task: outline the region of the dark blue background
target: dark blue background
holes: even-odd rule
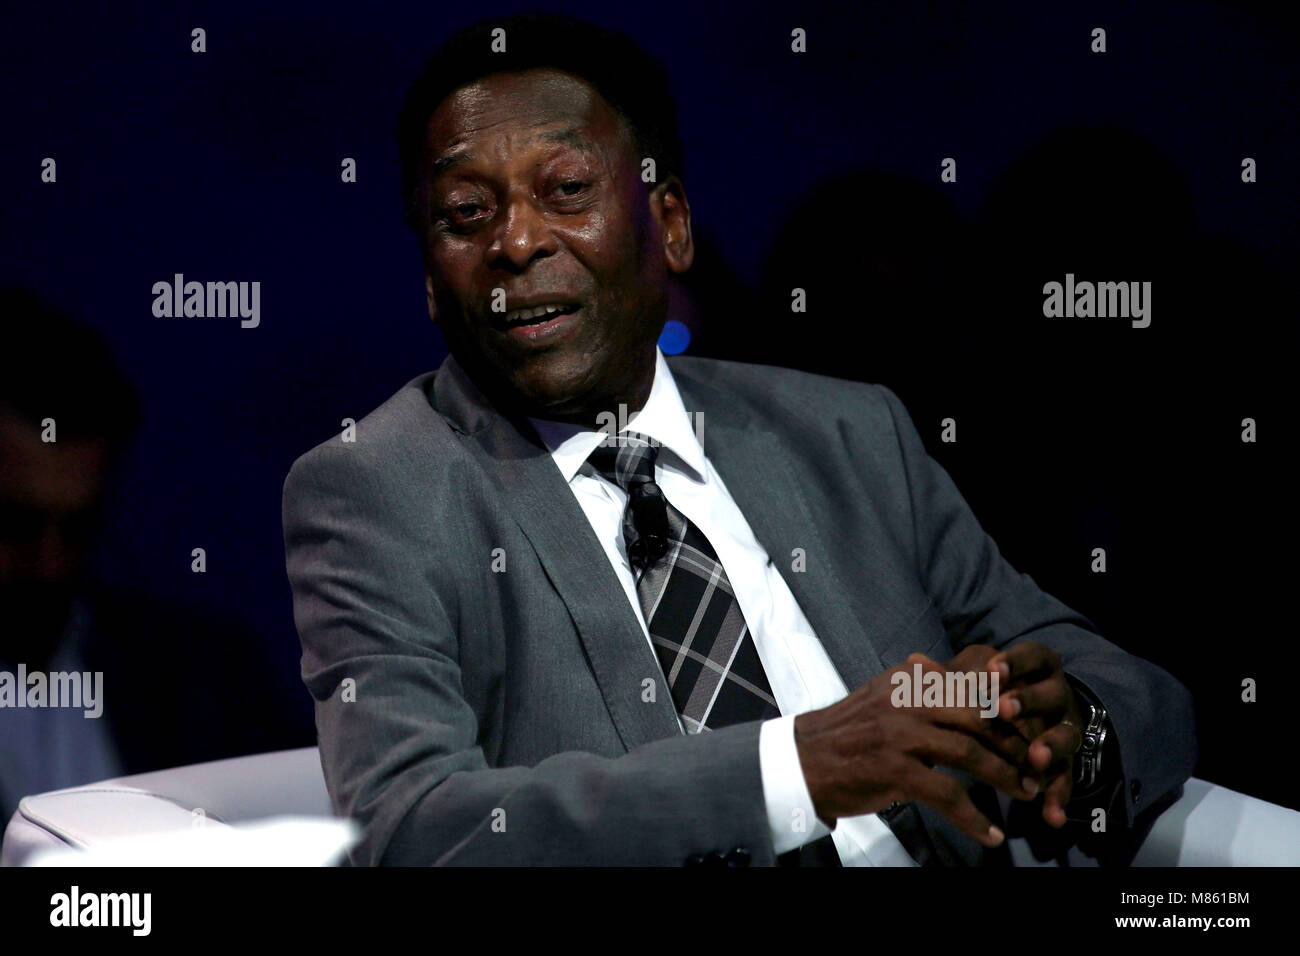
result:
[[[27,284],[104,332],[141,395],[146,418],[120,479],[112,522],[96,561],[101,579],[239,618],[276,650],[286,686],[302,697],[302,739],[311,742],[310,701],[296,682],[298,656],[280,538],[280,486],[293,459],[443,359],[442,341],[426,316],[418,247],[401,223],[393,127],[402,92],[434,45],[462,24],[523,7],[492,4],[221,4],[13,5],[0,41],[4,74],[4,281]],[[1050,129],[1100,121],[1136,131],[1181,170],[1198,233],[1232,247],[1253,270],[1272,275],[1295,265],[1297,212],[1294,35],[1250,5],[1090,3],[670,4],[573,3],[550,6],[624,29],[669,65],[679,102],[694,225],[740,292],[713,342],[760,334],[745,354],[865,348],[842,336],[908,317],[872,315],[869,288],[855,288],[852,237],[836,198],[810,209],[808,191],[828,176],[874,170],[936,190],[940,157],[959,158],[959,182],[941,188],[960,228],[975,227],[998,178]],[[1108,451],[1104,426],[1082,452],[1096,467],[1055,495],[1053,475],[1015,471],[994,482],[977,415],[961,449],[940,447],[924,391],[873,369],[918,362],[916,353],[864,357],[863,376],[893,384],[1008,556],[1136,651],[1150,655],[1193,686],[1202,720],[1203,776],[1298,806],[1271,768],[1265,742],[1293,685],[1273,683],[1259,711],[1244,711],[1235,688],[1290,661],[1294,624],[1281,618],[1289,577],[1259,578],[1293,550],[1294,501],[1250,501],[1278,473],[1271,464],[1197,504],[1224,533],[1200,538],[1207,560],[1236,568],[1219,595],[1169,577],[1152,589],[1152,565],[1137,568],[1111,540],[1113,571],[1102,580],[1086,571],[1095,530],[1141,527],[1134,499],[1164,491],[1122,479],[1123,453]],[[862,302],[828,324],[744,322],[781,228],[801,215],[801,243]],[[1205,326],[1195,354],[1205,367],[1170,369],[1158,349],[1143,358],[1147,387],[1165,372],[1222,384],[1225,348],[1244,363],[1225,380],[1248,385],[1250,356],[1295,355],[1293,298]],[[262,326],[246,331],[236,321],[154,319],[151,285],[178,272],[197,280],[262,282]],[[1270,421],[1264,441],[1284,443],[1283,392],[1256,391],[1236,402],[1230,390],[1217,405],[1229,440],[1210,459],[1240,450],[1234,423],[1248,413]],[[947,317],[975,340],[1003,320],[979,273],[966,277],[967,308]],[[1036,212],[1050,235],[1089,215],[1063,187]],[[1105,381],[1108,373],[1068,347],[1054,358],[1066,381]],[[938,232],[924,243],[935,264],[967,268],[969,248]],[[1002,410],[1051,406],[1052,397],[1001,382]],[[809,30],[809,54],[789,54],[789,29]],[[1239,183],[1240,157],[1259,160],[1259,184]],[[1154,565],[1173,557],[1171,542],[1144,542]],[[1091,27],[1107,28],[1109,53],[1088,51]],[[1034,426],[1007,438],[1033,460]],[[38,181],[44,156],[58,160],[58,185]],[[190,573],[190,550],[207,549],[208,574]],[[357,159],[358,183],[340,183],[341,158]],[[207,29],[207,53],[190,53],[190,29]],[[1108,406],[1118,421],[1140,413],[1116,399]],[[915,308],[924,312],[927,289],[915,288]]]

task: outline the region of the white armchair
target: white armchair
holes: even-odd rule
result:
[[[311,747],[210,762],[136,775],[25,797],[7,826],[0,852],[0,866],[24,865],[54,849],[93,850],[111,863],[121,863],[128,838],[148,847],[150,862],[166,861],[159,835],[170,834],[188,839],[199,823],[208,839],[187,844],[204,860],[222,861],[240,846],[229,830],[275,819],[293,818],[288,841],[280,844],[290,854],[280,861],[293,866],[316,861],[322,841],[335,844],[346,836],[332,834],[328,828],[303,828],[303,822],[333,820],[316,747]],[[262,848],[278,844],[263,825],[257,832]],[[226,830],[231,839],[222,842],[213,830]],[[307,845],[293,838],[307,832],[312,838]]]
[[[1140,867],[1199,866],[1300,866],[1300,813],[1196,778],[1191,778],[1184,786],[1183,795],[1160,815],[1136,854],[1132,865]],[[1012,860],[1019,866],[1044,865],[1036,863],[1025,840],[1012,840],[1011,845]],[[1094,861],[1073,850],[1069,854],[1071,865],[1096,866]]]
[[[191,828],[200,815],[204,826],[241,826],[274,817],[331,818],[331,810],[316,747],[203,763],[25,797],[7,827],[0,853],[0,865],[24,865],[42,850],[120,848],[124,838],[144,839]],[[1134,860],[1137,866],[1221,866],[1300,865],[1300,813],[1193,778],[1185,785],[1183,797],[1162,813]],[[1018,865],[1037,865],[1023,841],[1013,841],[1012,856]]]

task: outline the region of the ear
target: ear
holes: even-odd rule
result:
[[[437,311],[433,292],[432,277],[427,271],[425,275],[425,280],[427,304],[427,309],[429,316],[433,322],[438,323]]]
[[[682,273],[689,269],[693,261],[694,251],[689,204],[683,184],[676,176],[670,176],[650,194],[651,211],[659,222],[663,236],[665,261],[671,272]]]

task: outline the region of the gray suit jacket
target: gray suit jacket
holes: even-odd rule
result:
[[[680,734],[669,694],[643,701],[643,681],[659,673],[636,616],[579,504],[531,427],[497,412],[452,358],[439,371],[415,378],[356,426],[355,443],[332,438],[295,462],[284,488],[284,532],[305,681],[314,698],[323,771],[335,809],[364,827],[351,861],[360,864],[680,864],[691,857],[728,852],[759,865],[775,862],[760,779],[758,721],[689,737]],[[1195,761],[1190,695],[1167,673],[1100,638],[1087,620],[1045,593],[1003,559],[941,467],[930,458],[899,400],[885,388],[776,368],[677,356],[668,360],[688,411],[703,415],[703,448],[795,596],[847,686],[853,688],[917,650],[943,662],[970,641],[1000,646],[1028,638],[1048,643],[1108,709],[1120,741],[1125,820],[1180,787]],[[922,863],[980,863],[986,853],[930,808],[909,803],[886,821]],[[791,571],[793,549],[803,549],[807,570]]]

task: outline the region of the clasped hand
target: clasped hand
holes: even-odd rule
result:
[[[1073,781],[1073,759],[1081,744],[1082,706],[1064,674],[1059,654],[1039,642],[1025,641],[1000,650],[983,645],[969,645],[944,666],[918,653],[872,679],[832,706],[797,716],[795,724],[796,745],[815,810],[823,820],[876,812],[895,802],[919,801],[935,808],[985,846],[999,846],[1005,836],[974,804],[960,781],[940,767],[963,771],[1017,800],[1028,801],[1043,795],[1042,819],[1051,827],[1064,827]],[[998,675],[999,704],[996,717],[982,715],[979,701],[967,700],[963,706],[899,704],[892,692],[896,672],[912,673],[918,664],[924,673],[974,672]]]

